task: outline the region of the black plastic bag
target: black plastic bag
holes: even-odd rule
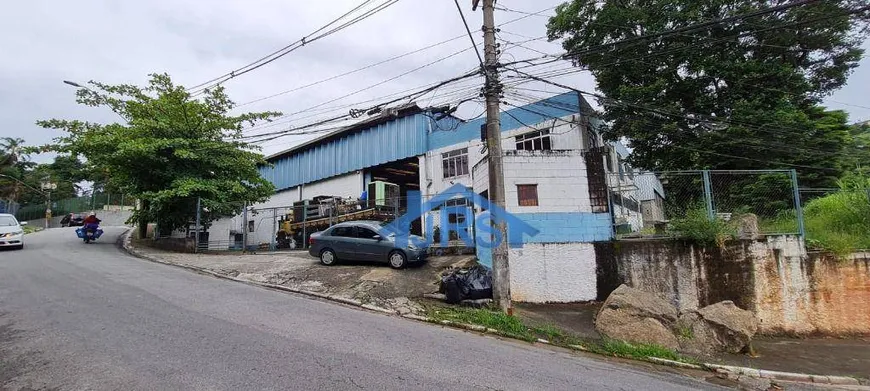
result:
[[[482,266],[475,266],[468,270],[465,277],[463,287],[463,299],[476,300],[488,298],[492,298],[492,279],[491,270]]]
[[[481,266],[475,266],[466,270],[455,270],[442,277],[439,291],[446,295],[446,302],[450,304],[456,304],[464,300],[475,300],[488,298],[492,298],[492,279],[490,270]]]

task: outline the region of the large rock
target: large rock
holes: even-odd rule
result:
[[[610,338],[629,342],[660,346],[675,350],[679,348],[679,342],[670,329],[664,325],[659,320],[652,318],[639,318],[625,317],[617,311],[611,310],[602,310],[599,314],[596,320],[596,329],[602,334]]]
[[[731,301],[724,301],[696,310],[690,310],[680,314],[676,308],[667,301],[652,294],[621,285],[605,301],[595,320],[595,326],[598,332],[609,338],[638,343],[651,344],[698,355],[705,355],[715,352],[739,353],[746,349],[758,328],[757,321],[753,313],[739,308]]]
[[[653,294],[629,287],[625,284],[621,285],[608,296],[603,305],[602,310],[609,309],[617,311],[622,314],[638,318],[654,318],[665,324],[669,324],[677,320],[679,313],[675,306],[666,300],[659,297]]]
[[[680,350],[696,354],[709,354],[713,352],[720,352],[739,353],[745,350],[749,345],[758,328],[757,321],[752,312],[741,309],[730,301],[723,301],[694,311],[690,311],[681,315],[679,320],[675,323],[674,328],[680,340]]]
[[[676,308],[667,301],[649,293],[622,285],[611,293],[596,317],[595,324],[597,331],[607,337],[637,343],[652,344],[674,349],[679,347],[678,341],[671,330],[670,325],[677,320],[679,314]]]

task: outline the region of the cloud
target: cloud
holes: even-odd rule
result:
[[[185,2],[172,0],[130,1],[95,0],[84,2],[35,1],[6,3],[4,13],[9,16],[0,27],[0,51],[4,56],[0,71],[0,137],[13,136],[25,138],[29,144],[42,144],[60,135],[35,126],[36,119],[71,118],[107,122],[117,118],[104,108],[89,108],[74,104],[74,88],[61,83],[65,80],[143,84],[151,72],[169,72],[177,82],[190,87],[248,63],[298,39],[360,3],[356,0],[346,0],[325,2],[280,0]],[[345,72],[460,35],[465,31],[452,1],[402,0],[387,10],[335,34],[308,45],[264,67],[226,83],[231,98],[240,104]],[[299,114],[288,118],[288,125],[302,125],[321,118],[346,113],[350,105],[452,77],[475,67],[478,59],[470,50],[376,87],[368,87],[471,46],[467,37],[336,80],[243,107],[250,111],[273,110],[291,113],[332,100],[361,89],[366,90],[323,106],[315,115]],[[843,102],[862,102],[861,86],[870,84],[870,71],[865,65],[854,74],[849,85],[831,98]],[[501,30],[531,37],[544,36],[546,17],[532,16],[506,26]],[[533,2],[501,1],[501,6],[533,12],[559,4],[560,0],[541,0]],[[470,82],[438,89],[438,94],[456,93],[453,97],[474,96],[479,85]],[[586,72],[559,80],[589,91],[595,90],[594,79]],[[481,13],[473,13],[463,0],[465,12],[478,44],[480,39]],[[265,144],[264,153],[273,153],[304,138],[292,137]],[[561,52],[559,44],[536,40],[523,45],[548,53]],[[514,46],[504,54],[504,59],[538,57],[539,53]],[[480,114],[481,106],[476,103],[464,104],[458,114],[468,117]],[[843,106],[854,118],[870,119],[870,110]],[[496,15],[498,24],[524,15],[500,11]],[[559,88],[535,84],[535,88],[558,94]],[[508,40],[523,40],[515,36],[501,35]]]

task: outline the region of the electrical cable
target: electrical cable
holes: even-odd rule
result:
[[[484,72],[486,72],[486,69],[483,58],[477,48],[477,45],[475,41],[466,19],[458,0],[454,0],[455,4],[460,16],[472,45],[480,63],[481,69]]]
[[[196,85],[187,89],[188,92],[195,95],[236,77],[252,71],[270,63],[310,43],[335,33],[377,13],[398,2],[400,0],[389,0],[379,5],[365,13],[337,27],[322,34],[315,36],[314,35],[345,18],[363,7],[373,0],[367,0],[346,13],[302,38],[253,62],[207,81]]]

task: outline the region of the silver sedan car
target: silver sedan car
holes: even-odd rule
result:
[[[385,223],[377,221],[354,221],[337,224],[323,231],[311,234],[309,241],[309,254],[320,259],[321,264],[329,266],[333,265],[340,260],[352,260],[386,262],[392,267],[398,269],[405,267],[408,263],[424,261],[427,253],[424,238],[412,234],[405,243],[397,243],[396,236],[382,228]]]

